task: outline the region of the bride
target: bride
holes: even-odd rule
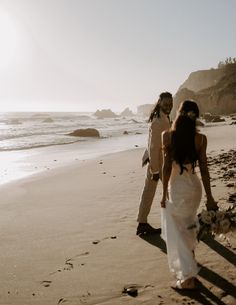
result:
[[[200,202],[202,194],[201,182],[195,172],[196,164],[198,160],[201,176],[207,199],[207,209],[218,209],[217,205],[211,193],[209,173],[207,165],[206,149],[207,145],[207,140],[206,136],[196,131],[196,120],[199,116],[199,109],[195,102],[187,100],[180,105],[176,118],[171,129],[162,133],[163,157],[163,169],[162,173],[163,189],[163,193],[161,202],[162,212],[162,237],[165,241],[167,246],[167,254],[170,271],[174,273],[176,278],[175,289],[196,289],[196,283],[195,278],[199,270],[194,255],[194,250],[197,242],[196,229],[188,229],[197,219],[197,212]]]

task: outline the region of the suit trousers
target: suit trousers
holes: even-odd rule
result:
[[[137,221],[140,223],[147,223],[147,218],[149,214],[151,207],[155,194],[157,186],[158,181],[155,181],[151,179],[152,176],[150,170],[150,165],[148,164],[147,170],[144,187],[141,198],[140,203],[138,216]]]

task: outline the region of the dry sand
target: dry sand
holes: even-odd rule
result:
[[[1,265],[0,280],[0,305],[32,305],[36,304],[45,305],[69,304],[73,305],[92,304],[116,305],[121,304],[143,304],[147,305],[168,304],[236,304],[236,274],[235,270],[236,258],[236,236],[230,233],[224,238],[208,239],[199,243],[196,253],[197,260],[202,267],[198,278],[201,282],[199,292],[177,292],[170,287],[173,278],[168,269],[165,245],[158,235],[145,238],[136,237],[136,217],[146,169],[141,168],[142,149],[138,148],[129,151],[108,155],[101,158],[72,164],[66,167],[58,168],[1,186],[0,221],[0,236],[1,242],[0,261]],[[209,140],[209,157],[214,197],[219,203],[220,207],[225,208],[236,202],[235,173],[235,153],[236,149],[235,126],[220,126],[203,129]],[[159,201],[161,188],[159,184],[149,219],[150,223],[157,227],[160,226],[160,212]],[[122,292],[126,286],[135,286],[139,294],[135,297]]]

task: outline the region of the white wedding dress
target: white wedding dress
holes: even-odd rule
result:
[[[166,208],[161,208],[162,234],[162,238],[166,241],[168,261],[170,271],[174,273],[176,278],[182,282],[189,278],[196,276],[199,270],[193,252],[197,243],[196,229],[188,229],[188,227],[194,224],[197,219],[197,210],[200,203],[202,192],[201,183],[196,173],[192,173],[192,168],[191,164],[185,164],[186,169],[180,176],[180,167],[176,162],[172,162],[172,169],[169,184],[169,201],[166,202]]]

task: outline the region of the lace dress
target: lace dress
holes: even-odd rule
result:
[[[188,229],[189,226],[196,222],[197,218],[197,212],[200,202],[202,194],[202,190],[201,183],[196,173],[192,173],[191,163],[184,165],[187,170],[184,170],[180,176],[180,166],[174,162],[172,164],[172,169],[169,184],[169,201],[166,202],[166,208],[161,208],[162,234],[162,238],[165,240],[167,248],[167,254],[170,271],[174,273],[177,279],[182,282],[189,278],[196,276],[199,270],[193,252],[197,243],[196,229]]]

